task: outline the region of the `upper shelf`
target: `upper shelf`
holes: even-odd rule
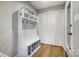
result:
[[[20,15],[21,17],[34,22],[38,22],[37,18],[39,17],[36,16],[32,13],[27,10],[21,9],[20,10]]]

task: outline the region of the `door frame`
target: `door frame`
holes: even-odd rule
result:
[[[73,24],[73,2],[71,1],[67,1],[65,5],[65,40],[64,44],[65,42],[64,46],[66,53],[67,51],[68,56],[73,56],[73,27],[74,29]],[[70,14],[71,12],[70,17],[71,22],[70,23],[72,24],[71,31],[72,34],[71,39],[71,51],[68,47],[67,42],[67,34],[68,36],[67,31],[67,8],[69,5],[70,2],[71,4]]]

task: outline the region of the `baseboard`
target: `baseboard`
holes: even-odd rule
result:
[[[56,45],[45,43],[40,43],[42,44],[49,45],[57,47],[64,47],[62,46]]]

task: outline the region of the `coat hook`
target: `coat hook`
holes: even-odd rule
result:
[[[24,23],[24,21],[21,22]]]
[[[28,20],[26,23],[28,24]]]
[[[31,22],[30,23],[31,25]]]

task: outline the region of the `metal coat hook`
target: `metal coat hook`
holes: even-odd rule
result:
[[[30,23],[31,25],[31,22]]]
[[[26,23],[28,24],[28,20]]]
[[[24,21],[21,22],[24,23]]]

